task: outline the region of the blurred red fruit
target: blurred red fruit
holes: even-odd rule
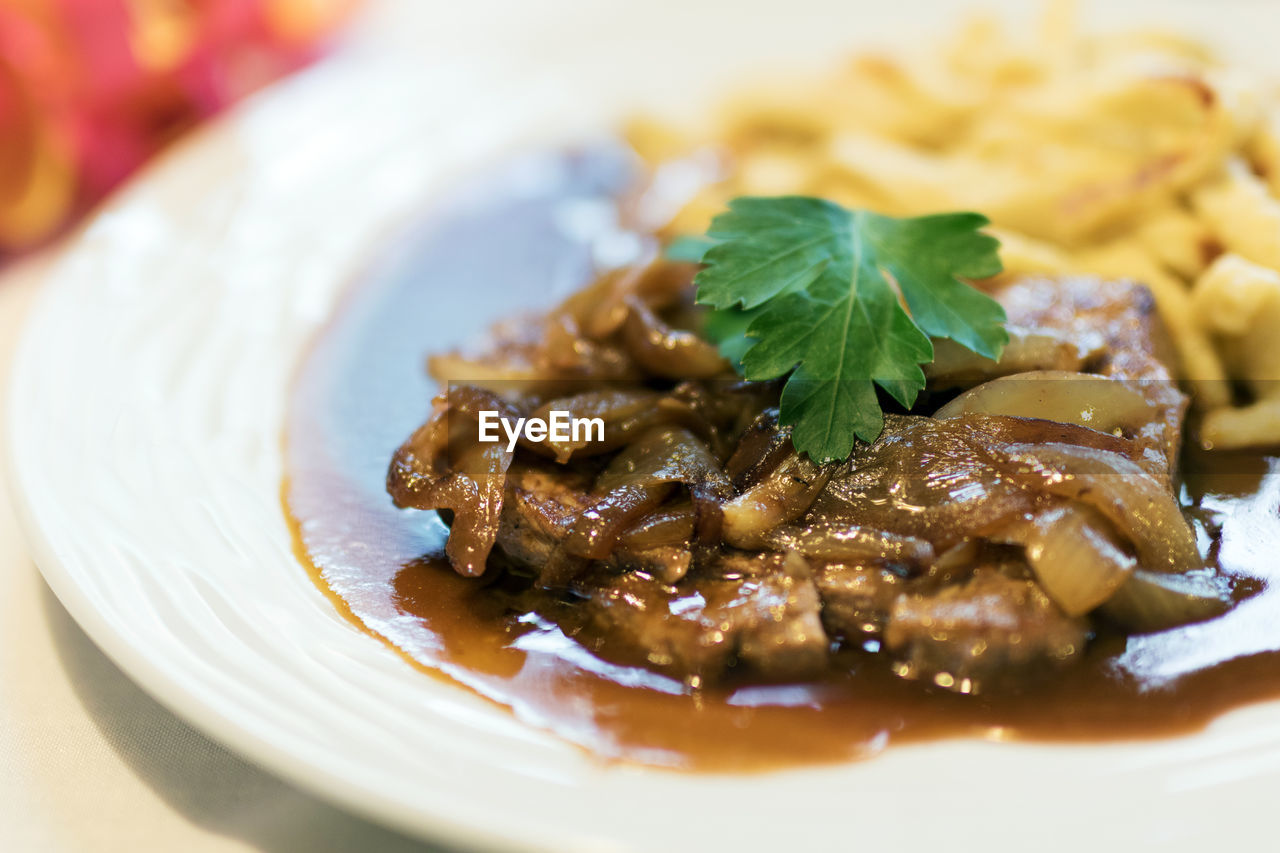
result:
[[[0,258],[44,241],[62,229],[178,134],[257,88],[313,59],[319,42],[346,16],[357,0],[0,0]]]

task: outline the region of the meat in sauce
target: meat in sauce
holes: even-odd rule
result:
[[[616,157],[596,155],[551,160],[544,194],[512,198],[500,177],[481,203],[433,220],[357,287],[303,366],[290,408],[286,499],[304,562],[348,616],[426,669],[459,682],[602,756],[687,768],[746,769],[867,756],[892,743],[949,735],[1103,739],[1158,736],[1195,729],[1227,708],[1280,695],[1280,601],[1269,586],[1220,617],[1229,578],[1237,578],[1236,598],[1261,586],[1238,578],[1268,575],[1280,532],[1280,481],[1266,455],[1191,452],[1171,471],[1182,416],[1176,387],[1141,372],[1168,365],[1150,306],[1132,283],[1037,279],[1007,284],[1000,298],[1015,321],[1013,341],[999,367],[944,350],[930,370],[933,410],[889,418],[894,430],[855,457],[887,466],[879,479],[845,466],[816,472],[792,456],[765,394],[700,376],[703,386],[650,382],[628,399],[598,395],[593,404],[619,412],[607,450],[560,465],[553,454],[520,447],[506,470],[494,546],[479,578],[456,574],[437,513],[394,509],[384,493],[387,457],[419,422],[431,387],[420,369],[424,318],[448,314],[452,334],[463,334],[471,300],[544,302],[541,286],[571,287],[592,277],[590,243],[555,230],[556,212],[566,200],[606,198],[630,180]],[[661,422],[685,430],[718,462],[736,497],[752,491],[772,525],[749,550],[727,545],[722,479],[699,478],[701,511],[687,482],[674,482],[661,503],[622,528],[609,558],[569,564],[563,577],[538,580],[610,462],[638,433]],[[933,507],[932,524],[895,527],[866,511],[856,529],[840,518],[820,524],[814,507],[844,511],[862,490],[893,489],[891,463],[921,464],[919,445],[903,446],[913,424],[931,421],[941,448],[960,457],[999,450],[1010,472],[994,479],[953,479],[958,495]],[[1167,523],[1141,527],[1113,506],[1061,491],[1050,473],[1063,465],[1118,464],[1124,456],[1145,475],[1132,496],[1161,497]],[[1030,548],[1050,562],[1064,542],[1090,542],[1097,575],[1128,580],[1082,618],[1050,599],[1026,558]],[[546,337],[570,380],[543,384],[545,398],[573,396],[602,377],[632,382],[639,373],[605,311],[596,321],[604,342],[571,347],[559,332]],[[1099,405],[1088,377],[1050,421],[1025,418],[1042,397],[1031,382],[991,390],[1000,375],[1069,371],[1096,377],[1124,370],[1133,378]],[[973,542],[954,543],[956,526],[971,524],[968,500],[1038,506],[1045,524],[1012,523]],[[1166,559],[1184,554],[1186,517],[1208,566],[1182,575],[1139,566],[1134,540]],[[505,338],[504,375],[537,379],[528,342],[538,327],[526,322]],[[437,354],[434,368],[461,379],[495,379],[493,363]],[[759,507],[741,505],[728,535],[752,538]],[[964,683],[938,684],[971,673],[988,682],[977,695],[957,695]],[[686,321],[678,301],[651,309],[675,329]],[[1160,390],[1162,417],[1139,417],[1150,389]],[[1108,312],[1109,322],[1077,327],[1081,309]],[[946,405],[966,409],[963,419],[933,420]],[[1073,423],[1107,411],[1107,430]],[[1001,654],[969,655],[979,643],[1003,643]],[[949,482],[940,477],[910,485],[928,492]],[[497,235],[513,252],[484,252]],[[1160,631],[1191,616],[1210,621]],[[1074,302],[1070,311],[1054,308],[1066,292]],[[742,413],[731,417],[720,405],[728,398]],[[988,388],[966,401],[956,390]]]

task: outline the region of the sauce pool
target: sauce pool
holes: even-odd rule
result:
[[[427,416],[434,388],[424,369],[425,354],[459,346],[499,317],[547,306],[593,279],[597,268],[634,249],[637,239],[618,224],[615,201],[634,184],[635,168],[623,152],[602,147],[588,152],[530,158],[500,171],[438,207],[437,213],[400,237],[394,249],[349,292],[301,366],[290,402],[286,431],[286,504],[301,561],[344,614],[428,673],[451,679],[601,757],[695,770],[751,770],[870,757],[892,743],[960,735],[998,739],[1089,740],[1160,737],[1193,731],[1227,709],[1280,696],[1280,584],[1280,460],[1257,454],[1188,453],[1184,496],[1217,531],[1212,543],[1226,571],[1258,579],[1262,590],[1219,619],[1154,635],[1098,637],[1080,663],[1021,691],[964,696],[893,676],[881,656],[854,651],[840,657],[841,669],[814,683],[728,686],[691,691],[673,678],[603,659],[539,614],[517,612],[485,581],[458,577],[442,556],[447,530],[434,514],[394,508],[384,489],[385,475],[393,451]]]

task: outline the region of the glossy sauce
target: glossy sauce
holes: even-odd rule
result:
[[[395,509],[383,488],[393,449],[426,418],[433,388],[424,371],[424,354],[460,345],[498,317],[546,306],[590,280],[598,262],[616,262],[635,248],[635,238],[617,226],[612,199],[625,192],[634,174],[620,153],[603,149],[591,153],[530,159],[499,173],[438,209],[439,213],[402,236],[393,252],[355,286],[302,365],[289,408],[285,502],[296,533],[299,556],[345,614],[426,671],[452,679],[602,757],[701,770],[748,770],[867,757],[893,743],[946,736],[1095,740],[1163,736],[1195,730],[1229,707],[1280,696],[1280,584],[1280,460],[1261,455],[1189,453],[1185,494],[1220,531],[1204,546],[1215,548],[1226,570],[1258,579],[1262,590],[1219,619],[1147,637],[1100,636],[1081,663],[1018,692],[961,696],[892,676],[883,657],[858,651],[842,656],[843,671],[813,685],[740,685],[690,692],[679,681],[599,657],[543,617],[510,611],[508,600],[481,581],[460,578],[442,560],[446,529],[434,514]]]

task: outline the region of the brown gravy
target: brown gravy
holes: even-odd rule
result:
[[[625,156],[603,149],[584,154],[536,158],[516,165],[442,207],[439,214],[402,236],[395,250],[354,288],[300,369],[287,426],[286,506],[294,526],[299,556],[347,616],[426,671],[452,679],[602,757],[698,770],[746,770],[867,757],[894,743],[947,736],[1095,740],[1163,736],[1195,730],[1226,709],[1280,695],[1280,586],[1270,583],[1280,572],[1280,459],[1259,455],[1189,453],[1184,495],[1222,530],[1212,543],[1227,570],[1260,579],[1262,590],[1220,619],[1155,635],[1098,638],[1084,663],[1020,692],[964,696],[894,678],[879,655],[849,652],[846,670],[813,685],[745,685],[690,692],[671,678],[605,660],[537,615],[515,613],[481,581],[461,579],[442,558],[446,529],[434,515],[395,509],[383,488],[388,459],[400,441],[426,417],[432,389],[423,367],[425,352],[456,346],[502,315],[546,305],[590,279],[595,257],[628,239],[610,222],[611,199],[625,191],[633,174]]]

